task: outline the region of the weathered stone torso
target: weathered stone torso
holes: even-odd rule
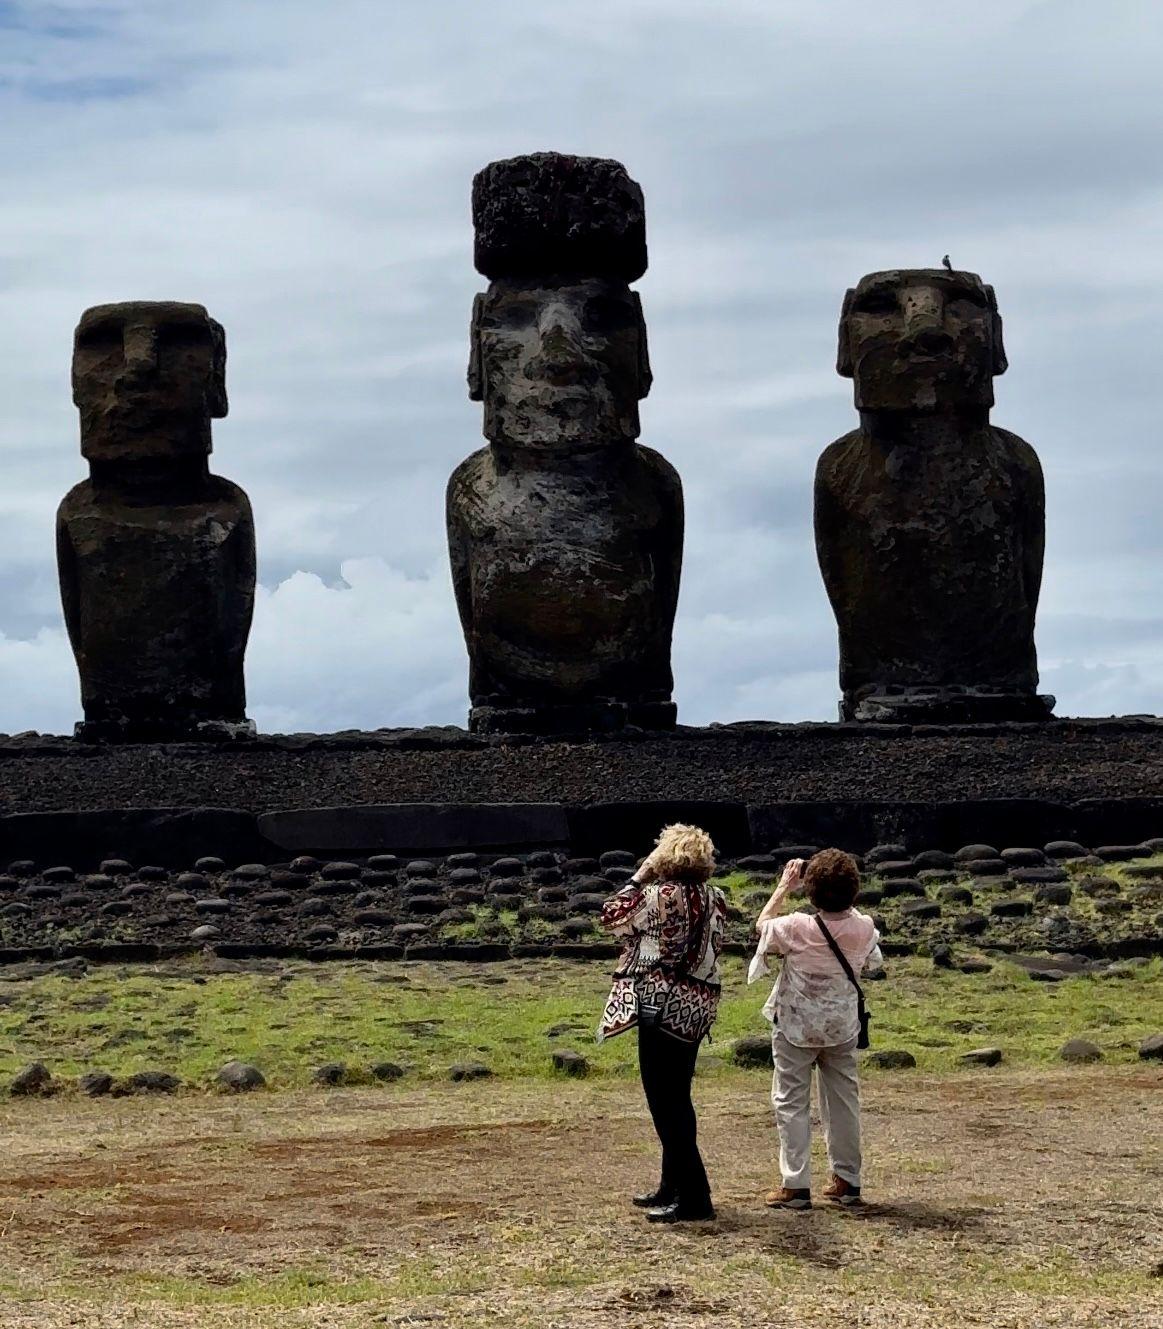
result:
[[[873,685],[969,686],[1031,692],[1038,682],[1033,629],[1042,562],[1043,508],[1041,471],[1034,450],[1018,436],[996,427],[986,426],[942,446],[923,447],[912,441],[886,444],[858,429],[830,446],[819,460],[816,485],[816,537],[820,564],[839,625],[842,687],[846,693]]]
[[[203,720],[244,720],[243,656],[254,600],[254,529],[249,501],[242,489],[222,477],[209,476],[202,491],[185,502],[126,502],[84,480],[64,498],[57,515],[62,587],[67,625],[79,666],[86,719],[149,727]]]
[[[472,455],[453,473],[448,490],[448,517],[458,594],[472,665],[470,688],[474,701],[490,698],[565,705],[599,698],[668,700],[672,685],[669,654],[681,556],[682,500],[678,474],[658,453],[629,442],[607,448],[563,456],[525,451],[509,455],[489,446]]]

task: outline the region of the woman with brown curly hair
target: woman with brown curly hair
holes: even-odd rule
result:
[[[810,1079],[815,1068],[832,1178],[823,1191],[827,1199],[846,1205],[861,1203],[860,1098],[856,1050],[860,1031],[858,990],[854,975],[883,964],[874,920],[853,907],[861,882],[854,858],[838,849],[826,849],[808,860],[792,859],[755,925],[760,939],[748,973],[749,983],[768,973],[767,957],[774,954],[782,959],[779,977],[763,1011],[773,1023],[773,1103],[780,1142],[781,1187],[765,1197],[770,1208],[810,1209]],[[787,897],[801,881],[816,912],[778,916]],[[841,963],[836,948],[846,959],[850,975]]]
[[[661,1179],[656,1191],[633,1197],[652,1222],[700,1221],[714,1218],[709,1186],[697,1143],[697,1128],[691,1090],[698,1048],[715,1019],[720,992],[719,958],[727,906],[722,892],[707,882],[714,867],[714,847],[705,830],[676,823],[662,829],[655,847],[626,886],[604,904],[602,923],[625,942],[597,1033],[598,1041],[637,1027],[641,1080],[662,1150]]]

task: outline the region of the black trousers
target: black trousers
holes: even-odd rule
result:
[[[691,1095],[698,1045],[686,1043],[657,1028],[638,1027],[638,1045],[641,1080],[655,1129],[662,1147],[661,1189],[666,1196],[693,1208],[702,1208],[710,1204],[709,1184],[697,1143],[697,1123]]]

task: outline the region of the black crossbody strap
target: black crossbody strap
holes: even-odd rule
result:
[[[848,979],[852,984],[856,991],[861,1008],[863,1008],[865,1000],[863,991],[847,959],[818,913],[814,917],[828,944]]]

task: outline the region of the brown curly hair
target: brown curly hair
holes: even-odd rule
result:
[[[804,872],[804,885],[809,899],[817,909],[827,912],[842,912],[852,906],[860,889],[860,875],[855,860],[847,853],[834,847],[819,852],[810,859]]]

